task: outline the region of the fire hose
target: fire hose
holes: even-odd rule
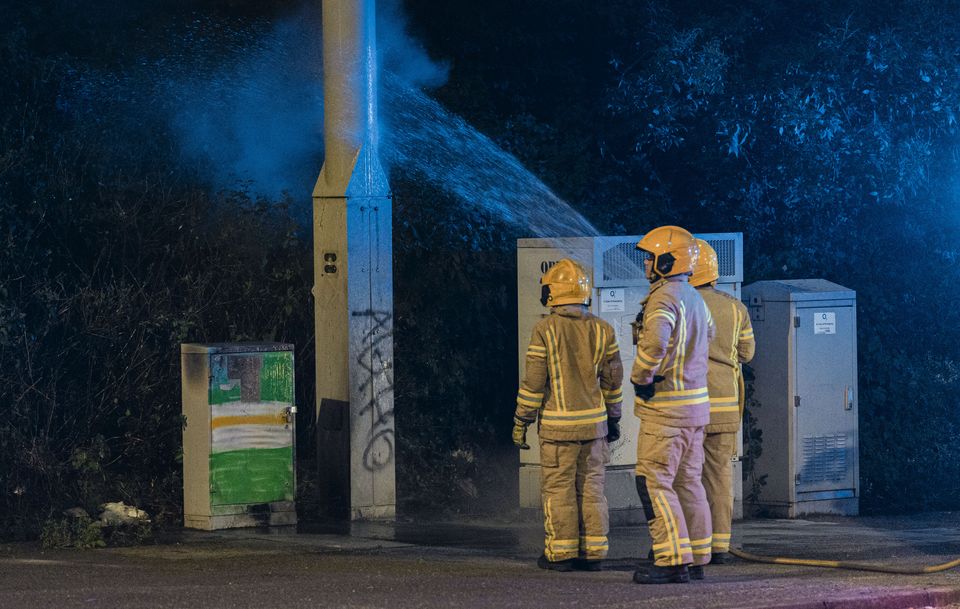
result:
[[[750,553],[741,549],[731,548],[730,553],[739,558],[747,561],[760,563],[828,568],[900,574],[915,575],[943,572],[960,566],[960,558],[940,564],[918,567],[901,567],[849,561],[806,559],[787,557],[772,557]],[[744,381],[742,373],[738,377],[740,396],[745,395]],[[740,406],[741,417],[743,413],[743,402],[741,399]]]
[[[901,567],[849,561],[844,561],[809,559],[804,559],[788,557],[775,557],[759,555],[744,551],[742,549],[730,548],[730,554],[746,561],[770,564],[790,565],[878,572],[899,574],[916,575],[935,573],[949,570],[960,566],[960,558],[947,562],[935,565],[916,567]]]

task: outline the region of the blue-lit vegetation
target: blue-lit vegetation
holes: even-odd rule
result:
[[[396,396],[401,510],[495,511],[510,503],[517,471],[508,436],[516,371],[515,238],[540,234],[638,234],[659,223],[678,223],[700,232],[743,231],[747,279],[824,277],[859,293],[862,505],[873,512],[960,508],[960,377],[957,226],[960,201],[960,7],[957,2],[645,2],[626,0],[536,3],[410,0],[384,7],[381,28],[383,149],[395,194]],[[182,341],[261,339],[296,342],[299,402],[311,405],[313,365],[309,195],[322,161],[320,64],[317,14],[289,1],[170,4],[41,1],[7,9],[0,30],[0,364],[0,536],[34,535],[43,521],[69,507],[122,499],[176,522],[180,502],[178,345]],[[310,407],[301,408],[302,493],[310,495]]]

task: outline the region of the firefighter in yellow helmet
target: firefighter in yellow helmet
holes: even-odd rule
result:
[[[731,459],[736,455],[736,434],[740,427],[744,397],[741,364],[748,362],[753,358],[755,347],[753,331],[748,311],[740,300],[715,288],[719,274],[718,255],[707,242],[698,239],[700,256],[690,281],[706,302],[716,326],[716,334],[709,347],[708,386],[710,401],[710,420],[705,430],[703,481],[711,511],[713,536],[711,564],[728,563],[732,524],[733,496]]]
[[[520,449],[527,449],[526,428],[538,418],[542,475],[541,486],[545,531],[545,550],[536,563],[542,568],[560,571],[599,570],[608,549],[608,508],[604,492],[605,465],[609,460],[608,441],[619,439],[619,421],[621,414],[623,371],[615,332],[609,324],[588,312],[592,292],[589,279],[581,267],[571,259],[562,259],[549,269],[541,279],[541,303],[550,308],[550,315],[535,325],[526,355],[524,375],[519,388],[514,420],[513,441]]]
[[[707,388],[708,351],[713,332],[713,323],[705,303],[688,281],[699,255],[696,239],[687,231],[677,226],[663,226],[648,232],[636,246],[646,254],[645,272],[651,283],[649,295],[644,302],[637,339],[637,352],[631,375],[635,391],[635,411],[640,420],[636,474],[637,487],[647,518],[652,541],[653,566],[634,572],[634,582],[642,584],[680,583],[703,578],[703,566],[709,562],[712,542],[710,513],[702,481],[704,427],[709,421],[709,398]]]

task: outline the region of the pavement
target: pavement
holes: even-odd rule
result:
[[[376,608],[495,607],[499,608],[574,607],[693,609],[895,609],[960,606],[960,570],[913,576],[748,563],[708,567],[705,581],[657,586],[638,586],[631,582],[632,571],[644,562],[649,545],[645,527],[622,527],[611,530],[611,553],[602,573],[558,573],[539,570],[534,563],[542,548],[542,529],[535,524],[474,522],[413,522],[316,525],[270,530],[172,531],[158,545],[94,550],[44,550],[35,544],[0,544],[0,609],[99,607],[110,609],[164,608],[287,609],[327,607]],[[735,523],[733,543],[752,553],[916,566],[944,563],[960,555],[960,513],[934,513],[901,517],[821,518],[802,520],[752,520]]]

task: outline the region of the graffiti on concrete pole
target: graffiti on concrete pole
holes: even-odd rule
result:
[[[370,471],[377,471],[392,463],[395,454],[393,389],[392,334],[392,311],[376,311],[372,309],[360,312],[356,311],[351,314],[355,317],[364,317],[370,320],[370,326],[362,338],[363,348],[357,356],[356,362],[359,366],[358,393],[364,397],[364,403],[358,412],[362,416],[372,414],[372,423],[363,458],[364,467]]]

